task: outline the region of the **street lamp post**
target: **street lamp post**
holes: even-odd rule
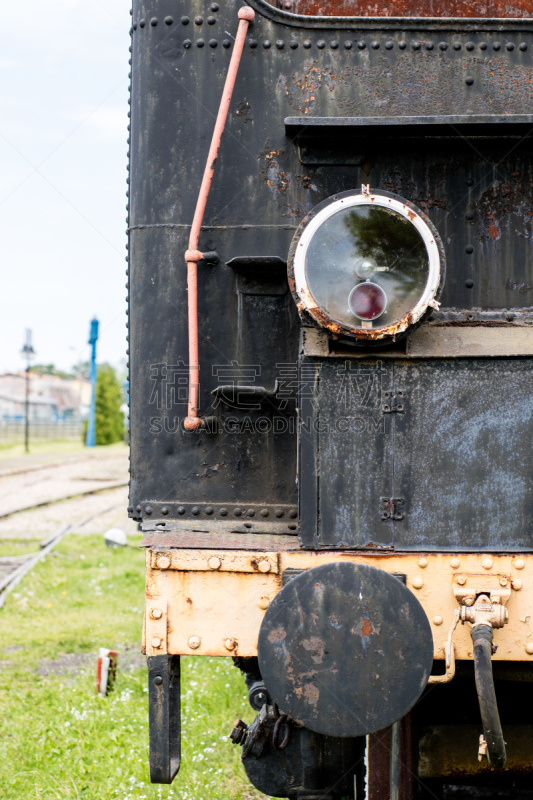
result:
[[[95,447],[95,422],[96,400],[96,383],[97,379],[96,358],[96,343],[98,339],[98,334],[99,322],[95,317],[91,322],[89,342],[92,348],[91,355],[90,377],[91,387],[91,400],[86,439],[86,447]]]
[[[32,332],[30,328],[25,330],[26,339],[21,352],[26,359],[25,382],[25,449],[26,453],[29,453],[29,415],[30,405],[29,401],[30,387],[30,365],[31,359],[35,352],[32,343]]]

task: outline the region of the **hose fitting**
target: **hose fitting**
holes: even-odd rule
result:
[[[472,625],[471,636],[473,643],[473,650],[476,688],[479,702],[488,760],[490,766],[495,769],[501,769],[506,764],[506,752],[496,698],[491,660],[493,649],[493,630],[492,625],[483,622]]]

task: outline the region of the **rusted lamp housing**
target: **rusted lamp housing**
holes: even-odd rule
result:
[[[366,343],[385,343],[408,333],[440,305],[438,301],[444,280],[445,264],[443,245],[435,228],[423,212],[408,201],[391,193],[372,191],[366,186],[359,191],[351,190],[331,197],[314,208],[304,219],[298,228],[291,244],[288,265],[290,285],[300,313],[335,335]]]

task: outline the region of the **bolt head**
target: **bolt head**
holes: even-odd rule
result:
[[[151,644],[153,648],[157,649],[161,647],[162,641],[160,637],[156,636],[154,636],[151,641]]]
[[[518,579],[516,579],[512,581],[512,588],[516,591],[522,590],[521,589],[523,585],[522,580]]]
[[[188,640],[188,644],[189,648],[194,649],[192,650],[197,649],[200,647],[201,641],[200,637],[196,636],[190,636]]]
[[[528,642],[525,647],[526,652],[531,655],[533,654],[533,642]]]
[[[507,578],[503,577],[499,579],[499,584],[503,587],[507,586],[508,582]]]
[[[482,560],[482,567],[487,570],[491,569],[493,565],[493,561],[492,558],[488,557]]]
[[[427,566],[428,562],[426,558],[422,557],[420,559],[419,557],[418,563],[419,567],[424,568]]]
[[[237,644],[237,642],[233,639],[229,637],[224,640],[224,646],[227,650],[232,651],[236,648]]]
[[[268,607],[270,603],[270,598],[267,596],[262,596],[261,598],[260,596],[258,603],[258,607],[262,610],[266,610]]]
[[[157,561],[157,565],[160,569],[165,570],[169,568],[171,564],[171,559],[167,556],[160,556]]]
[[[464,576],[459,576],[457,579],[457,583],[462,586],[464,586],[467,582],[467,578]]]
[[[209,557],[208,564],[210,568],[210,569],[215,570],[219,569],[221,565],[221,561],[219,557],[214,556],[210,558]]]
[[[163,615],[163,611],[159,608],[152,608],[150,611],[150,617],[155,620],[160,619]]]
[[[437,626],[438,626],[442,625],[443,621],[443,620],[442,616],[438,615],[435,615],[433,618],[433,623]]]
[[[520,570],[525,568],[525,560],[521,558],[517,558],[514,563],[515,568]]]
[[[467,596],[462,599],[463,606],[464,605],[469,607],[475,604],[475,597],[473,596]]]
[[[412,580],[412,584],[414,588],[419,589],[423,588],[424,582],[422,578],[417,576]]]
[[[271,568],[269,561],[265,560],[263,560],[258,563],[258,570],[262,573],[266,573],[270,572]]]

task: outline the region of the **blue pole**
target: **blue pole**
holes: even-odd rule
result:
[[[95,422],[96,400],[96,383],[97,379],[96,358],[96,344],[98,337],[98,321],[95,317],[91,322],[89,342],[92,348],[91,357],[90,377],[91,387],[91,400],[86,439],[86,447],[95,447]]]

